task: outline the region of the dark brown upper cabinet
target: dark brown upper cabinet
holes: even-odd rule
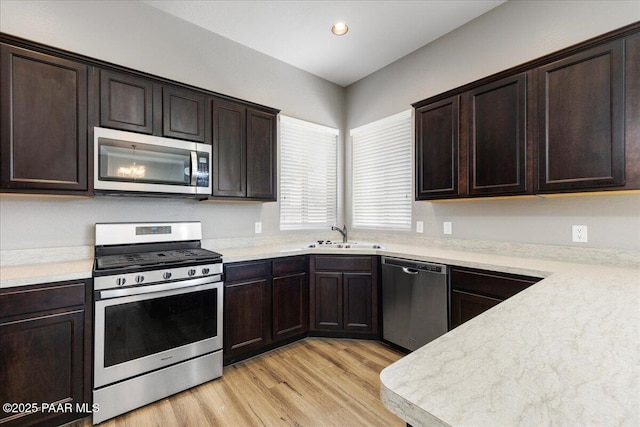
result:
[[[631,188],[640,188],[640,32],[630,36],[625,39],[625,161],[626,165],[625,172],[626,187]]]
[[[160,83],[148,78],[130,74],[100,70],[100,126],[197,142],[206,142],[205,134],[206,124],[205,124],[207,101],[204,93]]]
[[[527,181],[527,141],[526,137],[527,115],[526,101],[527,77],[524,72],[478,88],[466,93],[468,136],[468,190],[470,195],[491,195],[520,194],[532,191],[532,184]]]
[[[212,196],[269,201],[276,201],[276,114],[272,111],[261,111],[247,106],[239,102],[218,98],[212,100],[213,128],[213,181]]]
[[[416,147],[416,200],[528,194],[640,189],[640,24],[636,23],[593,39],[413,104],[415,111]]]
[[[415,117],[416,147],[416,200],[424,200],[440,198],[455,197],[459,195],[459,130],[459,118],[460,96],[453,97],[420,107],[416,111]]]
[[[213,170],[212,195],[225,197],[246,197],[246,106],[230,101],[221,99],[213,99]]]
[[[204,94],[193,91],[164,86],[162,89],[163,101],[163,136],[197,142],[205,142],[205,118],[206,100]]]
[[[538,68],[538,129],[539,175],[538,188],[540,192],[553,192],[625,185],[624,96],[624,40],[618,40],[568,57]]]
[[[276,137],[276,117],[273,113],[268,113],[248,108],[246,117],[247,123],[247,197],[268,200],[276,200],[276,181],[277,177],[276,168]]]
[[[87,102],[87,66],[77,62],[9,45],[3,43],[0,47],[1,63],[0,80],[1,162],[0,184],[3,189],[44,192],[88,192]]]
[[[101,70],[100,75],[100,122],[101,126],[142,133],[153,134],[153,82],[147,79],[137,77],[130,75]]]

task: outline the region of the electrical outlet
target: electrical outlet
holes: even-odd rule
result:
[[[262,233],[262,223],[260,222],[255,222],[255,233],[258,234]]]
[[[419,233],[423,233],[424,231],[424,225],[423,221],[417,221],[416,224],[416,232]]]
[[[444,222],[443,225],[443,233],[446,234],[452,234],[452,223],[450,222]]]
[[[575,242],[585,243],[588,242],[588,230],[586,225],[573,225],[572,228],[572,241]]]

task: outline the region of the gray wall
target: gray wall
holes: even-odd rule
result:
[[[0,5],[0,31],[217,92],[281,109],[283,114],[337,128],[344,128],[344,88],[167,14],[142,3],[130,1],[2,1]],[[125,221],[202,220],[205,239],[254,236],[254,221],[263,222],[263,236],[279,234],[279,205],[275,203],[199,203],[187,200],[120,198],[78,199],[10,196],[2,195],[0,199],[0,246],[1,250],[46,247],[93,245],[93,227],[95,222]]]
[[[634,22],[640,20],[640,1],[522,1],[512,0],[348,87],[346,97],[347,129],[353,128],[408,109],[411,103],[427,98]],[[443,221],[453,222],[453,237],[514,242],[585,246],[627,250],[640,250],[640,194],[633,195],[467,201],[450,203],[413,202],[414,231],[416,221],[424,221],[426,236],[442,237]],[[572,224],[589,226],[589,243],[571,243],[571,228]],[[345,206],[351,205],[350,185],[351,179],[348,173],[345,179]],[[350,164],[350,141],[345,145],[345,163]],[[352,222],[348,212],[347,222]]]
[[[640,19],[639,2],[570,2],[510,1],[450,34],[345,89],[140,3],[125,1],[47,1],[37,2],[0,0],[0,31],[222,93],[282,109],[283,114],[338,128],[344,136],[349,129],[407,109],[411,103]],[[10,196],[2,195],[0,199],[0,246],[1,250],[47,247],[92,245],[94,222],[125,221],[202,220],[206,239],[253,236],[253,221],[262,221],[264,235],[280,235],[278,204],[219,203],[149,198],[63,198]],[[590,247],[640,250],[640,195],[621,196],[441,203],[414,202],[414,219],[425,221],[425,235],[440,236],[442,221],[453,221],[453,237],[549,244],[569,244],[570,223],[589,225]],[[350,206],[349,192],[344,197],[344,206]]]

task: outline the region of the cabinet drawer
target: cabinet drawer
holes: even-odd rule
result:
[[[364,256],[327,256],[317,255],[315,258],[315,270],[349,272],[372,272],[373,262],[372,257]]]
[[[502,299],[506,299],[527,288],[542,279],[532,277],[513,275],[487,271],[477,270],[464,270],[456,268],[451,268],[451,284],[452,290],[456,290],[465,291]]]
[[[272,266],[273,276],[280,276],[288,274],[303,273],[306,271],[306,264],[304,256],[298,256],[292,257],[278,259],[274,259]]]
[[[83,305],[85,304],[85,284],[81,282],[79,283],[72,283],[29,289],[22,288],[21,290],[4,290],[0,296],[0,317],[6,317],[56,309],[60,308]]]
[[[269,277],[271,273],[271,261],[258,261],[256,262],[245,262],[229,264],[224,266],[225,276],[225,282],[231,282],[255,278]]]

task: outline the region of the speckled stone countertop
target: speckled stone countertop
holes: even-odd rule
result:
[[[529,426],[552,425],[567,426],[640,425],[640,264],[637,253],[603,252],[598,260],[571,256],[571,261],[544,258],[545,246],[527,256],[515,256],[454,248],[382,243],[384,249],[308,249],[304,244],[290,243],[220,249],[212,242],[203,241],[203,247],[224,253],[224,263],[307,254],[362,254],[392,256],[539,277],[543,280],[410,354],[381,372],[381,397],[387,407],[412,426]],[[3,265],[0,269],[0,288],[91,277],[93,259],[89,248],[78,248],[67,253],[60,262],[39,258],[36,252],[3,253]]]
[[[412,426],[640,426],[640,270],[599,267],[591,267],[567,272],[556,273],[426,345],[383,370],[381,374],[381,396],[385,405]]]
[[[93,247],[84,247],[56,248],[50,248],[43,250],[34,249],[6,251],[0,253],[2,263],[0,267],[0,288],[4,288],[65,281],[88,279],[92,277],[93,261]]]

